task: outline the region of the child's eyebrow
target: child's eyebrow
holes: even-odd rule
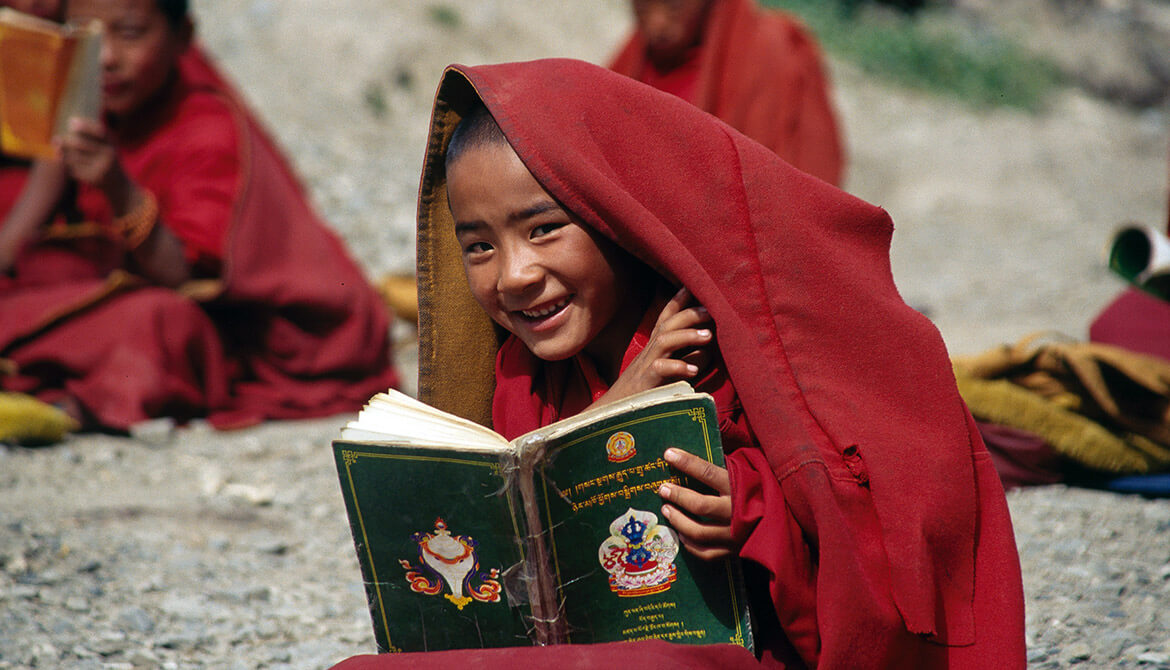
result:
[[[550,200],[541,202],[535,204],[522,210],[511,213],[508,217],[508,222],[513,222],[528,219],[553,210],[560,210],[561,208],[555,201]]]
[[[512,212],[507,216],[507,223],[513,223],[529,219],[550,211],[562,211],[561,206],[554,201],[550,200],[536,203],[523,209]],[[456,222],[454,228],[456,235],[473,232],[486,226],[486,222],[479,220],[467,221]]]

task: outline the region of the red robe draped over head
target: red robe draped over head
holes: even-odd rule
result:
[[[443,154],[452,129],[477,97],[486,105],[520,158],[545,189],[584,222],[628,250],[673,283],[685,285],[715,320],[719,354],[755,440],[728,454],[734,510],[733,533],[744,542],[740,556],[763,568],[766,594],[783,639],[763,641],[765,663],[773,666],[839,668],[1022,668],[1025,660],[1021,574],[1003,489],[958,391],[941,337],[929,321],[904,303],[893,284],[888,255],[892,226],[887,213],[804,173],[721,121],[668,94],[585,62],[554,60],[448,69],[438,91],[419,205],[420,387],[423,400],[481,422],[491,415],[492,387],[474,383],[479,374],[491,377],[501,337],[467,292],[446,200]],[[517,658],[539,660],[538,649],[520,655],[451,652],[426,658],[444,668],[473,658],[484,667],[510,667]],[[423,658],[380,657],[381,667],[407,667]],[[577,651],[602,664],[613,646]],[[525,383],[522,365],[519,382],[499,378],[497,396]]]
[[[686,99],[769,148],[794,166],[838,186],[843,180],[844,153],[820,52],[813,37],[793,18],[779,11],[761,9],[753,0],[713,0],[698,49],[697,79],[684,87],[693,92]],[[644,37],[636,29],[611,63],[610,69],[647,83],[662,81],[664,73],[658,73],[647,57]]]
[[[398,382],[390,361],[388,312],[340,241],[315,212],[278,148],[196,46],[181,58],[176,77],[153,103],[136,114],[134,123],[114,128],[120,160],[133,180],[156,196],[162,222],[180,239],[198,277],[213,282],[193,291],[156,288],[135,277],[118,237],[110,234],[110,211],[101,195],[82,185],[76,203],[87,225],[54,225],[20,254],[11,277],[0,277],[0,357],[14,363],[18,372],[0,379],[5,388],[33,393],[51,402],[67,394],[76,400],[98,425],[119,430],[153,416],[207,416],[219,427],[243,426],[263,419],[319,416],[355,410],[374,393]]]

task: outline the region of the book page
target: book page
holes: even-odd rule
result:
[[[496,453],[509,451],[511,447],[502,436],[480,425],[457,416],[441,411],[396,390],[390,390],[373,397],[359,413],[357,420],[349,422],[342,431],[341,439],[364,442],[383,442],[409,446],[421,446]]]
[[[86,25],[73,30],[77,42],[74,55],[71,62],[61,98],[56,111],[53,135],[60,136],[66,132],[69,119],[76,117],[91,119],[98,119],[101,111],[101,64],[100,60],[102,35],[100,22],[94,21]]]

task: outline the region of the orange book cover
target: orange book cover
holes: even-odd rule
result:
[[[100,27],[96,22],[83,26],[61,25],[6,8],[0,8],[0,154],[28,158],[47,158],[53,155],[52,140],[63,128],[70,116],[96,117],[100,108]]]

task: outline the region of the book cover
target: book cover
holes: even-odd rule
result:
[[[722,466],[723,460],[712,399],[683,383],[576,416],[508,442],[478,426],[472,426],[461,447],[455,417],[445,424],[441,413],[407,397],[400,401],[422,413],[419,431],[408,426],[415,421],[386,413],[381,424],[365,416],[350,425],[333,447],[380,651],[411,651],[538,644],[581,643],[657,638],[682,643],[705,644],[729,642],[752,648],[750,622],[737,560],[706,562],[691,557],[661,515],[658,488],[665,480],[700,488],[667,465],[662,456],[667,447],[679,447]],[[391,425],[401,428],[396,439],[380,431]],[[444,444],[427,444],[428,429]]]
[[[547,532],[557,588],[563,600],[568,642],[583,643],[654,638],[691,643],[732,643],[751,648],[751,634],[737,561],[706,562],[689,555],[661,513],[660,485],[668,481],[701,491],[705,487],[673,470],[661,456],[668,447],[680,448],[719,466],[724,464],[713,401],[707,395],[634,410],[589,425],[547,442],[538,478],[543,510],[542,526]]]
[[[29,158],[47,158],[53,155],[52,139],[63,132],[70,116],[97,118],[100,111],[100,25],[95,22],[82,26],[61,25],[6,8],[0,8],[0,152],[10,156]]]
[[[505,580],[519,581],[515,568],[523,562],[521,516],[511,496],[506,495],[500,454],[454,452],[447,450],[335,441],[336,461],[372,616],[378,652],[419,651],[454,648],[529,645],[526,625],[522,618],[526,596],[522,583],[519,588],[505,589]]]

